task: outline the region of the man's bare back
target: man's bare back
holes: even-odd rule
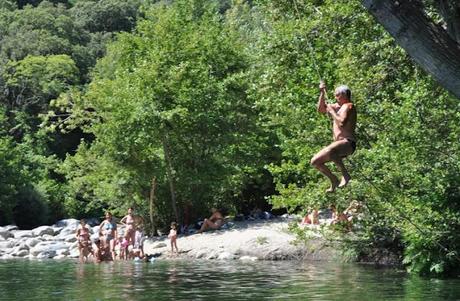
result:
[[[335,97],[338,103],[332,104],[327,104],[325,100],[326,88],[325,83],[320,83],[320,94],[317,107],[318,112],[329,115],[333,121],[333,136],[334,140],[332,143],[321,150],[311,159],[311,164],[331,180],[331,185],[327,192],[333,192],[338,187],[343,187],[347,185],[351,178],[343,163],[342,159],[355,151],[356,145],[356,139],[355,132],[357,117],[356,107],[351,102],[351,92],[347,86],[340,86],[335,91]],[[333,161],[341,171],[342,177],[341,181],[335,176],[325,164],[325,163]]]

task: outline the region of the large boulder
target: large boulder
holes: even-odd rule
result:
[[[52,225],[52,227],[54,231],[54,235],[56,235],[60,234],[60,232],[65,228],[63,227],[58,227],[54,225],[53,227]]]
[[[14,256],[19,257],[25,257],[29,255],[29,250],[21,250],[13,254]]]
[[[52,258],[56,256],[56,251],[52,250],[47,250],[49,251],[42,252],[36,255],[36,258],[39,259],[45,259]]]
[[[34,247],[36,245],[41,242],[41,240],[37,238],[30,238],[28,239],[27,239],[25,243],[26,243],[26,245],[30,248]]]
[[[70,253],[67,257],[72,258],[78,258],[79,256],[79,250],[77,249],[72,249],[71,248]]]
[[[77,241],[77,237],[74,235],[70,235],[68,236],[63,240],[66,242],[70,242],[72,243]]]
[[[14,236],[13,235],[8,229],[4,227],[0,227],[0,237],[4,239],[6,239]]]
[[[13,234],[15,239],[19,239],[31,237],[34,237],[33,232],[30,230],[16,230],[12,231],[12,235]]]
[[[20,229],[15,225],[8,225],[6,226],[2,227],[8,231],[12,231]]]
[[[69,228],[73,228],[71,229],[76,230],[79,224],[80,224],[79,220],[75,219],[65,219],[57,222],[55,226],[60,227]]]
[[[41,226],[32,230],[33,237],[34,236],[42,236],[46,234],[49,235],[53,236],[54,235],[54,231],[53,227],[49,226]]]
[[[223,252],[218,255],[217,259],[222,260],[228,260],[235,259],[235,256],[231,253],[227,252]]]
[[[12,241],[0,241],[0,249],[3,250],[11,248],[15,245],[14,244]]]
[[[55,255],[57,250],[62,249],[68,249],[68,247],[65,243],[61,242],[49,241],[45,241],[37,244],[37,245],[30,249],[30,254],[38,257],[39,254],[47,254],[51,257],[47,257],[47,258],[54,257]],[[41,257],[39,258],[43,258],[45,257]]]
[[[76,227],[75,229],[71,227],[67,227],[63,229],[59,232],[58,238],[63,240],[70,235],[75,235],[76,233]]]

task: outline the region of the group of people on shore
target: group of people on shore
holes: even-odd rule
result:
[[[80,253],[79,258],[81,262],[85,262],[92,256],[95,262],[119,260],[124,260],[144,257],[143,248],[143,218],[134,214],[134,210],[130,207],[126,216],[124,216],[119,222],[124,225],[124,233],[118,231],[118,227],[110,212],[106,212],[105,218],[99,226],[98,237],[92,241],[90,230],[85,220],[81,220],[76,232],[76,236],[78,241],[78,248]]]
[[[347,230],[351,230],[353,223],[356,219],[359,219],[364,210],[364,206],[360,201],[352,200],[349,205],[344,211],[338,211],[335,205],[331,204],[327,210],[329,214],[328,214],[328,225],[343,225]],[[300,223],[301,226],[308,225],[320,225],[320,214],[318,209],[311,209],[302,219]]]
[[[91,231],[87,224],[85,219],[80,220],[80,224],[77,229],[76,234],[78,242],[79,256],[80,262],[87,262],[91,256],[96,262],[133,259],[137,258],[141,259],[145,257],[143,250],[143,218],[134,214],[134,209],[130,207],[126,216],[119,221],[124,227],[124,233],[119,232],[117,224],[114,220],[111,212],[106,212],[105,218],[99,226],[98,235],[97,239],[91,240]],[[224,218],[220,211],[215,208],[211,208],[212,214],[209,218],[205,218],[200,228],[196,233],[201,233],[213,229],[219,229],[224,223]],[[171,250],[171,254],[178,254],[179,250],[177,245],[178,225],[176,222],[172,222],[168,236],[170,240]]]

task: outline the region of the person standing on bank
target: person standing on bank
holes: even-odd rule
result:
[[[328,177],[331,183],[330,188],[325,192],[334,192],[338,186],[340,188],[347,185],[351,178],[343,162],[343,158],[353,154],[356,148],[356,140],[355,131],[357,119],[357,112],[355,107],[351,100],[351,90],[345,85],[341,85],[335,89],[335,94],[336,104],[326,104],[326,85],[322,80],[319,85],[320,93],[317,106],[318,112],[329,115],[333,122],[333,142],[319,151],[311,160],[311,164],[323,174]],[[343,175],[340,181],[325,164],[330,161],[334,162]]]

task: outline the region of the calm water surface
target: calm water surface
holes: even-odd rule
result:
[[[460,300],[460,279],[440,280],[423,279],[395,269],[349,264],[313,262],[263,262],[245,263],[237,261],[220,262],[216,261],[156,261],[152,263],[128,262],[121,262],[98,264],[80,264],[74,261],[8,261],[0,261],[0,300],[411,300]]]

